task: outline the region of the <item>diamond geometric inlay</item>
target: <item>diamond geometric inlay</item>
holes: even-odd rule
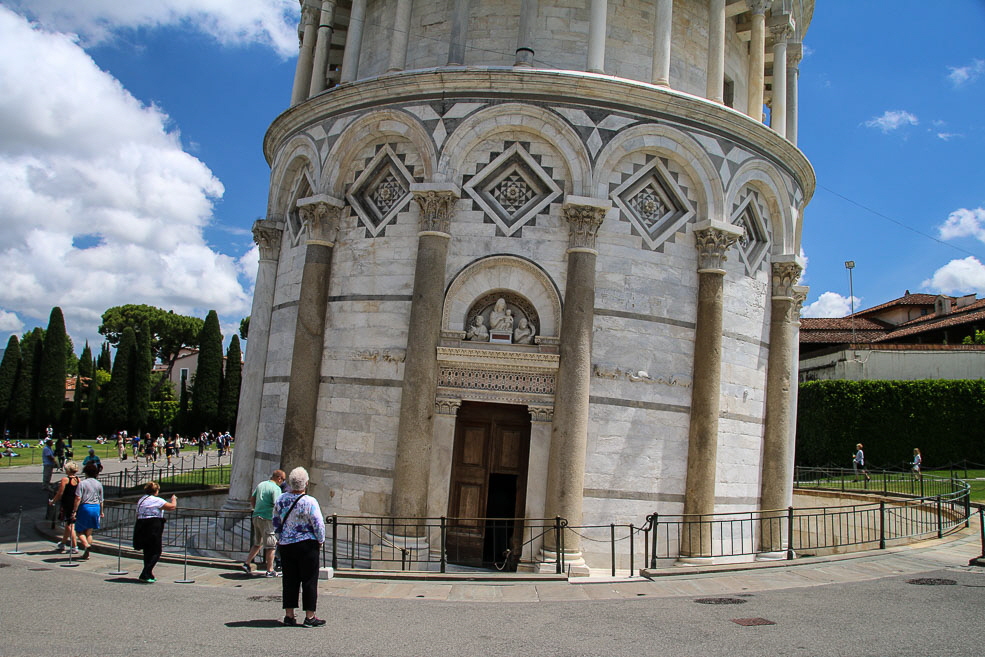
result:
[[[649,249],[657,249],[695,215],[693,204],[688,198],[687,189],[679,185],[677,176],[673,175],[659,158],[651,157],[647,163],[611,192],[610,197],[621,212],[623,219],[630,222],[642,237]]]
[[[497,225],[502,234],[510,236],[517,232],[563,193],[561,188],[522,144],[513,143],[471,178],[463,187],[465,191],[485,213],[488,219]]]
[[[376,237],[389,225],[411,200],[410,185],[413,180],[413,176],[395,154],[388,144],[381,148],[350,187],[346,197],[371,237]]]
[[[750,191],[735,207],[732,214],[731,223],[744,229],[744,235],[737,241],[737,249],[740,259],[744,264],[747,275],[751,275],[759,269],[769,249],[770,239],[767,223],[764,217],[765,213],[760,203],[758,194],[754,191]]]

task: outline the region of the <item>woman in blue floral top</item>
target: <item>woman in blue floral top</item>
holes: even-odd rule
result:
[[[299,625],[295,616],[300,588],[302,607],[305,613],[304,627],[316,627],[324,625],[325,621],[315,616],[319,570],[319,558],[320,548],[325,539],[325,529],[324,520],[317,500],[305,493],[310,477],[305,468],[299,467],[291,471],[287,479],[291,492],[281,494],[274,504],[273,523],[280,551],[283,576],[282,597],[285,613],[284,624],[291,626]]]

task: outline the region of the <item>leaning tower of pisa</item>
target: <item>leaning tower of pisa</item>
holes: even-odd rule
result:
[[[805,0],[301,0],[298,61],[289,106],[272,124],[262,144],[272,172],[266,217],[253,226],[260,253],[237,431],[237,456],[227,508],[247,508],[251,487],[277,467],[307,466],[324,512],[353,516],[515,518],[507,538],[523,568],[538,568],[562,550],[574,574],[600,558],[585,532],[571,532],[561,546],[522,530],[536,519],[562,517],[572,526],[641,522],[649,513],[696,515],[786,508],[791,502],[798,316],[805,289],[798,287],[802,217],[815,185],[812,167],[796,146],[798,63],[815,2]],[[479,520],[448,535],[462,561],[490,562],[490,529]],[[709,559],[715,547],[703,540],[680,543],[680,559]],[[763,553],[783,548],[765,541]]]

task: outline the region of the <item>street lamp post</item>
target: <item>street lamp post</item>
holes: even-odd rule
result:
[[[853,281],[852,271],[855,267],[855,263],[852,259],[844,263],[849,274],[850,290],[850,303],[851,313],[850,317],[852,337],[852,344],[856,343],[855,327],[854,318],[854,304]]]

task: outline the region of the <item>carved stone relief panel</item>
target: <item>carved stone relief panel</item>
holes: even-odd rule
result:
[[[478,299],[469,310],[464,323],[467,340],[479,342],[498,341],[516,344],[533,344],[540,324],[540,319],[536,310],[530,302],[516,293],[504,291],[493,291]],[[508,333],[509,340],[497,340],[493,336],[500,333]]]

